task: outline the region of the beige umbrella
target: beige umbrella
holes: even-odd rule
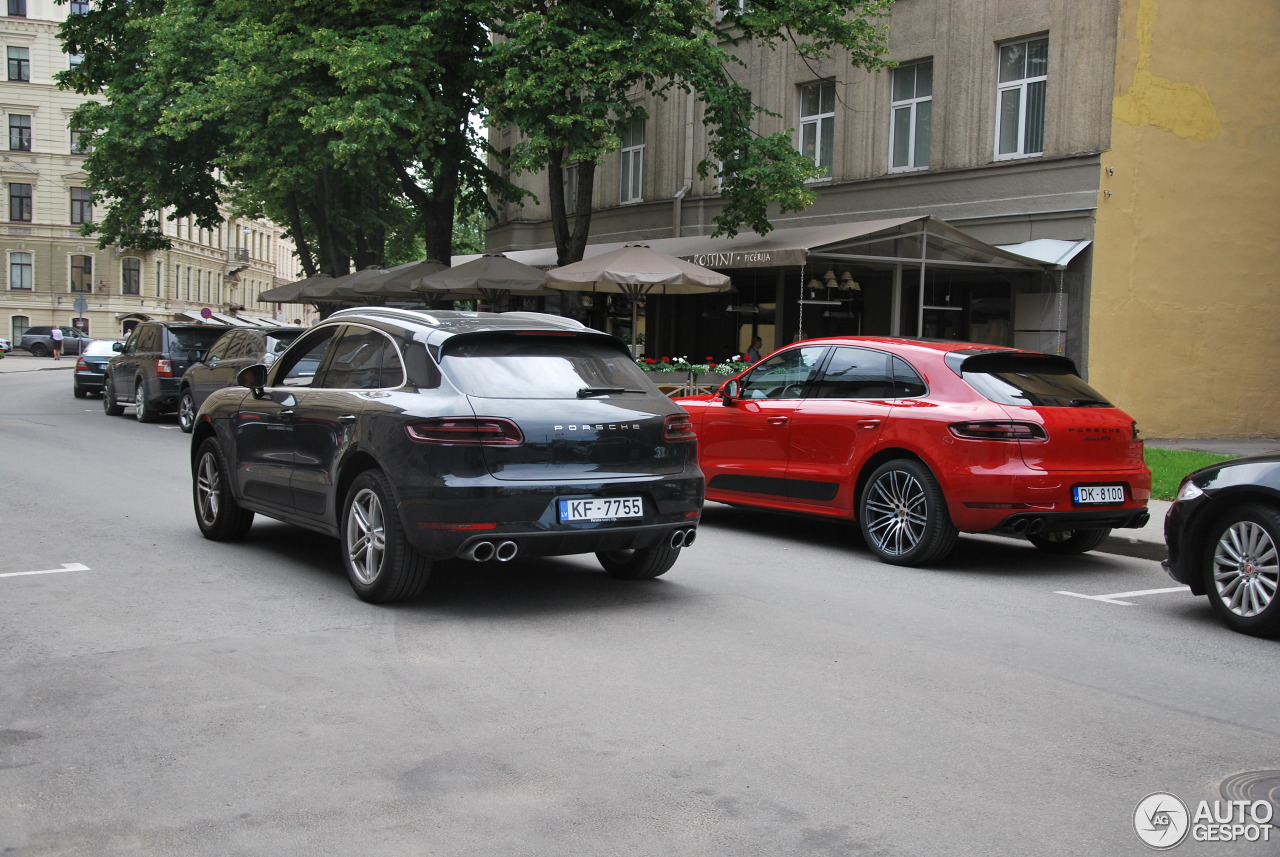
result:
[[[732,286],[729,276],[661,252],[642,244],[628,244],[620,248],[548,271],[545,284],[559,290],[622,294],[630,298],[633,342],[636,334],[638,297],[649,295],[672,295],[727,291]]]
[[[441,271],[447,271],[448,267],[439,261],[428,259],[401,264],[388,269],[381,269],[349,284],[354,292],[365,297],[379,297],[387,300],[408,301],[421,301],[422,295],[413,289],[412,284],[423,277]]]
[[[304,279],[263,291],[258,298],[261,302],[294,303],[306,302],[307,298],[301,296],[301,291],[310,285],[330,283],[334,278],[327,274],[320,273]]]
[[[415,280],[414,287],[420,295],[447,293],[451,296],[480,296],[493,305],[513,292],[523,296],[553,294],[554,290],[546,288],[544,284],[546,273],[540,269],[513,260],[502,254],[486,254],[453,268],[447,268]]]

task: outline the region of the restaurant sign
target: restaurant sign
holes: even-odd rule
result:
[[[803,248],[778,248],[767,250],[755,250],[727,251],[700,253],[683,256],[685,260],[704,267],[715,269],[727,269],[761,267],[774,267],[797,266],[805,263],[809,252]]]

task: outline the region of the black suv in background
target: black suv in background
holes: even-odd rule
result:
[[[136,327],[128,339],[107,364],[102,397],[104,412],[112,416],[121,414],[125,405],[134,405],[136,418],[141,422],[154,422],[162,412],[176,410],[181,377],[191,363],[200,359],[222,335],[233,329],[223,325],[208,325],[168,322],[144,322]]]
[[[181,379],[178,403],[178,420],[181,430],[188,433],[192,430],[196,413],[207,396],[215,390],[235,384],[239,371],[255,364],[272,365],[277,357],[305,330],[300,327],[237,328],[225,334],[199,360],[188,367]]]
[[[666,572],[695,535],[704,495],[692,428],[685,412],[655,387],[620,340],[561,317],[529,313],[432,312],[369,307],[338,312],[297,339],[269,368],[258,364],[240,372],[240,385],[211,392],[196,417],[191,448],[194,508],[201,532],[212,540],[242,540],[257,513],[338,538],[351,585],[361,599],[379,603],[413,597],[423,590],[433,560],[507,561],[519,557],[594,553],[608,574],[625,579],[653,578]]]

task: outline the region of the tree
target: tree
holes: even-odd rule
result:
[[[144,248],[167,246],[156,211],[167,210],[172,218],[194,215],[203,227],[216,226],[224,204],[239,213],[263,214],[287,226],[309,275],[319,270],[334,274],[384,261],[388,236],[416,228],[429,256],[450,258],[454,212],[487,209],[486,187],[510,194],[509,185],[489,172],[468,119],[476,107],[476,82],[487,37],[473,2],[434,3],[429,6],[362,0],[323,4],[261,0],[101,0],[87,14],[70,16],[61,31],[66,49],[85,56],[83,65],[63,74],[63,83],[87,94],[103,93],[107,100],[82,107],[73,119],[93,148],[85,161],[92,189],[109,203],[107,216],[92,228],[102,245],[120,243]]]
[[[493,126],[517,125],[523,138],[510,155],[513,170],[547,171],[552,224],[560,265],[581,259],[590,227],[590,203],[596,165],[619,148],[621,130],[644,111],[634,98],[637,89],[662,98],[675,88],[694,93],[704,106],[704,121],[712,132],[711,152],[698,166],[700,175],[719,174],[725,205],[716,220],[718,234],[735,234],[743,228],[769,232],[768,207],[775,202],[783,212],[801,210],[814,200],[805,183],[820,173],[796,148],[787,132],[765,136],[753,132],[753,122],[764,111],[732,77],[732,68],[743,63],[728,47],[745,40],[775,45],[784,40],[792,41],[803,58],[816,61],[842,49],[854,67],[886,67],[888,0],[764,0],[726,4],[722,14],[704,0],[631,0],[606,4],[576,0],[526,0],[493,24],[497,38],[488,60],[493,70],[485,95]],[[572,232],[561,193],[566,165],[577,167],[577,194]]]

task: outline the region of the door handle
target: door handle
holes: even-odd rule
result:
[[[350,424],[356,422],[358,418],[355,414],[346,414],[338,417],[337,422],[344,424]]]
[[[291,422],[296,415],[294,411],[285,409],[279,412],[278,416],[281,422]]]
[[[857,427],[865,429],[875,428],[881,426],[881,420],[877,419],[865,419],[857,421]]]
[[[777,426],[784,425],[788,422],[788,417],[782,416],[772,416],[765,419],[768,424]]]

